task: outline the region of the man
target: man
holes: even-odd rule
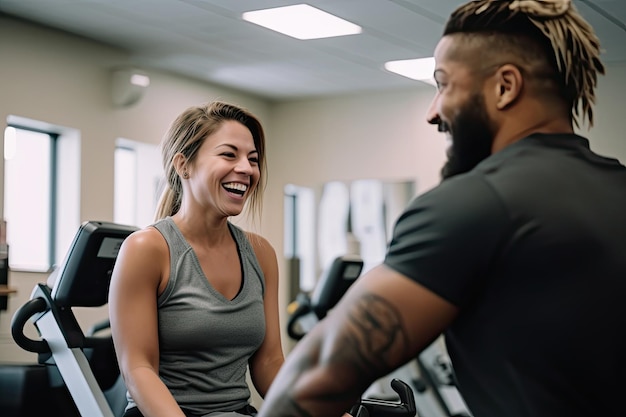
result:
[[[452,142],[441,185],[415,199],[398,220],[384,263],[360,277],[328,317],[295,346],[268,393],[259,416],[339,416],[353,405],[372,382],[412,359],[443,332],[462,396],[475,417],[610,416],[625,415],[620,400],[626,391],[626,303],[622,300],[626,291],[626,168],[616,160],[593,154],[586,139],[574,134],[574,126],[586,117],[591,125],[597,73],[603,74],[597,37],[569,1],[500,1],[481,0],[464,4],[451,15],[435,52],[437,92],[427,118],[451,136]]]

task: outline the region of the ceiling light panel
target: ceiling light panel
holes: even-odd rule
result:
[[[304,40],[324,38],[358,34],[362,31],[361,27],[338,17],[306,4],[298,4],[289,6],[246,12],[242,14],[243,19],[250,22],[267,28],[292,37],[297,39]]]
[[[386,62],[384,66],[386,70],[396,73],[405,77],[435,85],[436,85],[433,76],[435,68],[435,61],[433,57],[429,57],[426,58],[399,60]]]

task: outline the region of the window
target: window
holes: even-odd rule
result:
[[[284,189],[284,211],[285,215],[284,240],[284,254],[289,263],[291,284],[291,299],[295,299],[299,291],[311,291],[315,285],[319,269],[316,262],[315,237],[315,194],[313,189],[289,184]]]
[[[115,163],[114,174],[114,190],[115,195],[114,202],[114,221],[121,224],[134,225],[137,223],[136,212],[136,195],[137,155],[134,149],[121,146],[117,146],[115,150],[114,165]]]
[[[4,134],[4,219],[7,223],[6,237],[9,248],[9,265],[10,269],[37,272],[48,272],[61,262],[79,224],[79,141],[77,131],[10,115]]]
[[[51,212],[53,193],[53,166],[56,135],[8,126],[5,132],[5,174],[4,215],[8,225],[7,238],[10,249],[9,263],[11,268],[38,271],[48,271],[53,264],[55,258],[54,247],[51,243],[53,210]]]
[[[162,176],[161,160],[158,146],[121,138],[116,141],[114,177],[114,222],[139,227],[145,227],[153,222],[157,202],[160,195],[159,187]]]

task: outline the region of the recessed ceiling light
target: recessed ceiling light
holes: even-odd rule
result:
[[[433,76],[435,68],[435,61],[433,57],[426,58],[389,61],[384,66],[386,70],[393,72],[411,79],[422,81],[432,85],[436,85]]]
[[[361,33],[362,29],[361,27],[338,17],[308,5],[304,4],[298,4],[289,6],[247,12],[243,13],[243,19],[250,22],[284,34],[302,40],[332,37],[349,35]]]
[[[142,87],[148,87],[150,83],[150,77],[144,74],[134,73],[131,76],[130,80],[131,84]]]

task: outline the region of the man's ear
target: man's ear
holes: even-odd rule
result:
[[[510,64],[505,64],[500,67],[495,74],[496,102],[496,106],[500,111],[508,107],[517,101],[521,96],[523,84],[523,78],[521,72],[517,66]]]

